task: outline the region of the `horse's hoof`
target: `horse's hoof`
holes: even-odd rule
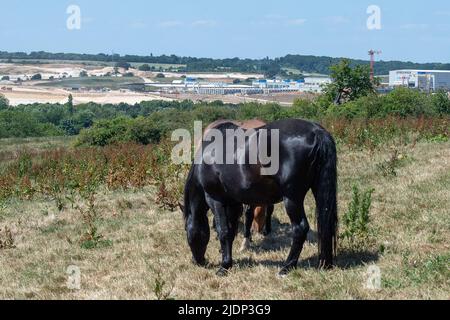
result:
[[[217,271],[216,275],[220,277],[224,277],[228,276],[229,272],[228,270],[222,267]]]
[[[320,261],[318,265],[318,269],[320,270],[324,270],[325,271],[333,269],[333,267],[334,267],[332,263],[324,261]]]
[[[295,269],[296,268],[290,267],[283,267],[280,271],[277,276],[280,278],[286,278],[289,274],[289,273]]]
[[[192,258],[192,263],[197,266],[202,267],[206,267],[207,265],[207,261],[208,260],[204,259],[198,261],[194,258]]]
[[[250,248],[251,240],[247,238],[246,237],[242,243],[240,250],[241,253],[246,251]]]

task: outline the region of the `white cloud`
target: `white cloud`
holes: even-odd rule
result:
[[[349,23],[350,21],[350,19],[344,16],[331,16],[324,18],[324,20],[329,23],[336,24],[342,24]]]
[[[164,28],[170,28],[179,27],[183,25],[183,22],[181,21],[175,20],[171,20],[169,21],[164,21],[159,23],[158,26]]]
[[[300,26],[305,24],[307,20],[305,19],[304,19],[298,18],[300,19],[295,19],[289,20],[285,23],[289,26]]]
[[[283,15],[277,14],[268,14],[264,16],[266,18],[264,19],[275,20],[284,19],[285,17]]]
[[[279,14],[268,14],[264,16],[263,15],[263,19],[258,21],[253,21],[250,23],[254,25],[265,26],[270,26],[274,27],[281,26],[300,26],[305,24],[307,20],[302,18],[295,18],[297,19],[287,17]]]
[[[427,24],[405,24],[399,27],[402,29],[405,30],[425,30],[429,28],[429,25]]]
[[[213,27],[217,25],[217,21],[213,20],[197,20],[193,22],[192,21],[192,26],[197,27]]]
[[[141,21],[133,21],[132,23],[131,21],[131,25],[130,23],[131,28],[136,29],[143,29],[147,27],[147,24],[145,22]]]

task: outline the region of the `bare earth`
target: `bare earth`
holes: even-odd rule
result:
[[[61,88],[35,86],[47,82],[50,77],[57,79],[63,77],[79,77],[81,71],[86,71],[89,76],[101,77],[114,71],[113,67],[98,66],[73,63],[22,64],[0,63],[0,76],[7,75],[14,81],[20,78],[25,81],[22,86],[6,81],[0,81],[0,93],[6,96],[12,106],[16,106],[21,104],[44,103],[66,103],[69,94],[73,95],[75,104],[90,102],[115,104],[123,102],[132,104],[146,101],[159,99],[168,101],[189,99],[195,101],[207,101],[222,100],[226,103],[259,102],[261,103],[276,102],[290,107],[295,99],[307,95],[293,94],[282,94],[246,96],[236,95],[223,96],[187,94],[166,94],[162,97],[158,93],[142,94],[144,93],[114,91],[102,93],[80,92],[70,92]],[[231,82],[235,79],[245,80],[249,78],[263,78],[262,74],[226,73],[185,73],[163,72],[166,78],[182,80],[182,76],[198,78],[215,82]],[[145,72],[134,69],[129,69],[146,83],[152,83],[158,72]],[[34,81],[26,80],[39,73],[44,81]],[[120,72],[126,72],[121,68]]]
[[[111,91],[102,93],[80,92],[74,92],[56,88],[44,88],[29,86],[8,86],[13,88],[13,91],[0,90],[0,93],[4,95],[9,101],[11,105],[16,106],[21,104],[44,103],[66,103],[70,94],[72,93],[74,104],[78,104],[92,102],[103,104],[109,103],[113,104],[124,103],[134,104],[144,101],[161,100],[170,101],[173,99],[162,97],[157,94],[148,94],[132,92]]]

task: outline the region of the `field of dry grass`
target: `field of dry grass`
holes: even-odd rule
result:
[[[344,244],[338,250],[337,267],[330,271],[316,271],[317,248],[313,238],[305,246],[298,269],[286,278],[280,280],[276,275],[288,252],[290,243],[288,219],[281,206],[277,206],[274,218],[274,233],[266,239],[257,236],[249,252],[239,253],[242,232],[238,237],[234,252],[235,266],[227,278],[219,278],[214,274],[220,262],[219,243],[213,235],[206,255],[210,265],[206,268],[199,268],[191,264],[181,213],[165,211],[156,205],[154,199],[155,190],[151,188],[123,191],[102,191],[96,199],[97,209],[100,213],[99,231],[107,241],[104,246],[89,250],[81,248],[78,241],[84,227],[77,209],[69,207],[59,213],[54,203],[42,197],[31,200],[12,200],[0,206],[0,239],[12,238],[14,244],[0,250],[0,298],[15,299],[149,299],[163,298],[186,299],[450,299],[450,143],[420,143],[415,146],[399,147],[403,165],[398,167],[396,176],[382,177],[378,164],[390,158],[392,153],[390,147],[378,152],[339,150],[339,198],[340,216],[344,214],[351,199],[352,185],[358,184],[365,189],[371,187],[375,189],[372,203],[369,241],[354,251]],[[372,290],[365,288],[368,266],[375,265],[381,269],[381,290]],[[71,264],[81,269],[81,290],[68,290],[66,270]],[[306,208],[311,223],[314,219],[314,203],[309,195]],[[3,149],[21,146],[17,140],[1,144]],[[37,148],[46,141],[27,141]],[[4,233],[5,227],[11,229],[11,236]]]

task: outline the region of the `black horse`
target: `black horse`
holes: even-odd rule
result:
[[[213,152],[207,148],[212,142],[204,139],[201,159],[209,158],[208,161],[195,162],[190,169],[184,192],[184,216],[188,243],[191,249],[194,262],[199,265],[206,265],[205,255],[210,236],[210,231],[207,214],[210,208],[213,212],[222,252],[222,263],[217,275],[225,275],[232,266],[232,247],[237,231],[239,218],[243,212],[243,204],[252,205],[270,205],[283,202],[292,225],[293,235],[292,247],[280,275],[284,276],[296,267],[305,241],[310,228],[304,209],[304,199],[309,190],[312,190],[316,201],[316,206],[319,252],[319,268],[330,268],[333,264],[333,255],[336,249],[337,217],[337,161],[336,146],[333,138],[321,125],[301,120],[281,120],[257,129],[245,141],[245,146],[239,145],[234,148],[234,158],[244,157],[249,158],[250,140],[261,137],[264,129],[266,133],[269,153],[274,152],[270,137],[276,129],[279,140],[279,170],[271,175],[262,175],[263,166],[261,163],[251,164],[247,161],[230,164],[223,163],[227,149],[220,153]],[[226,137],[228,130],[238,130],[238,126],[231,122],[225,122],[216,128]],[[245,147],[245,153],[238,153],[238,149]]]

